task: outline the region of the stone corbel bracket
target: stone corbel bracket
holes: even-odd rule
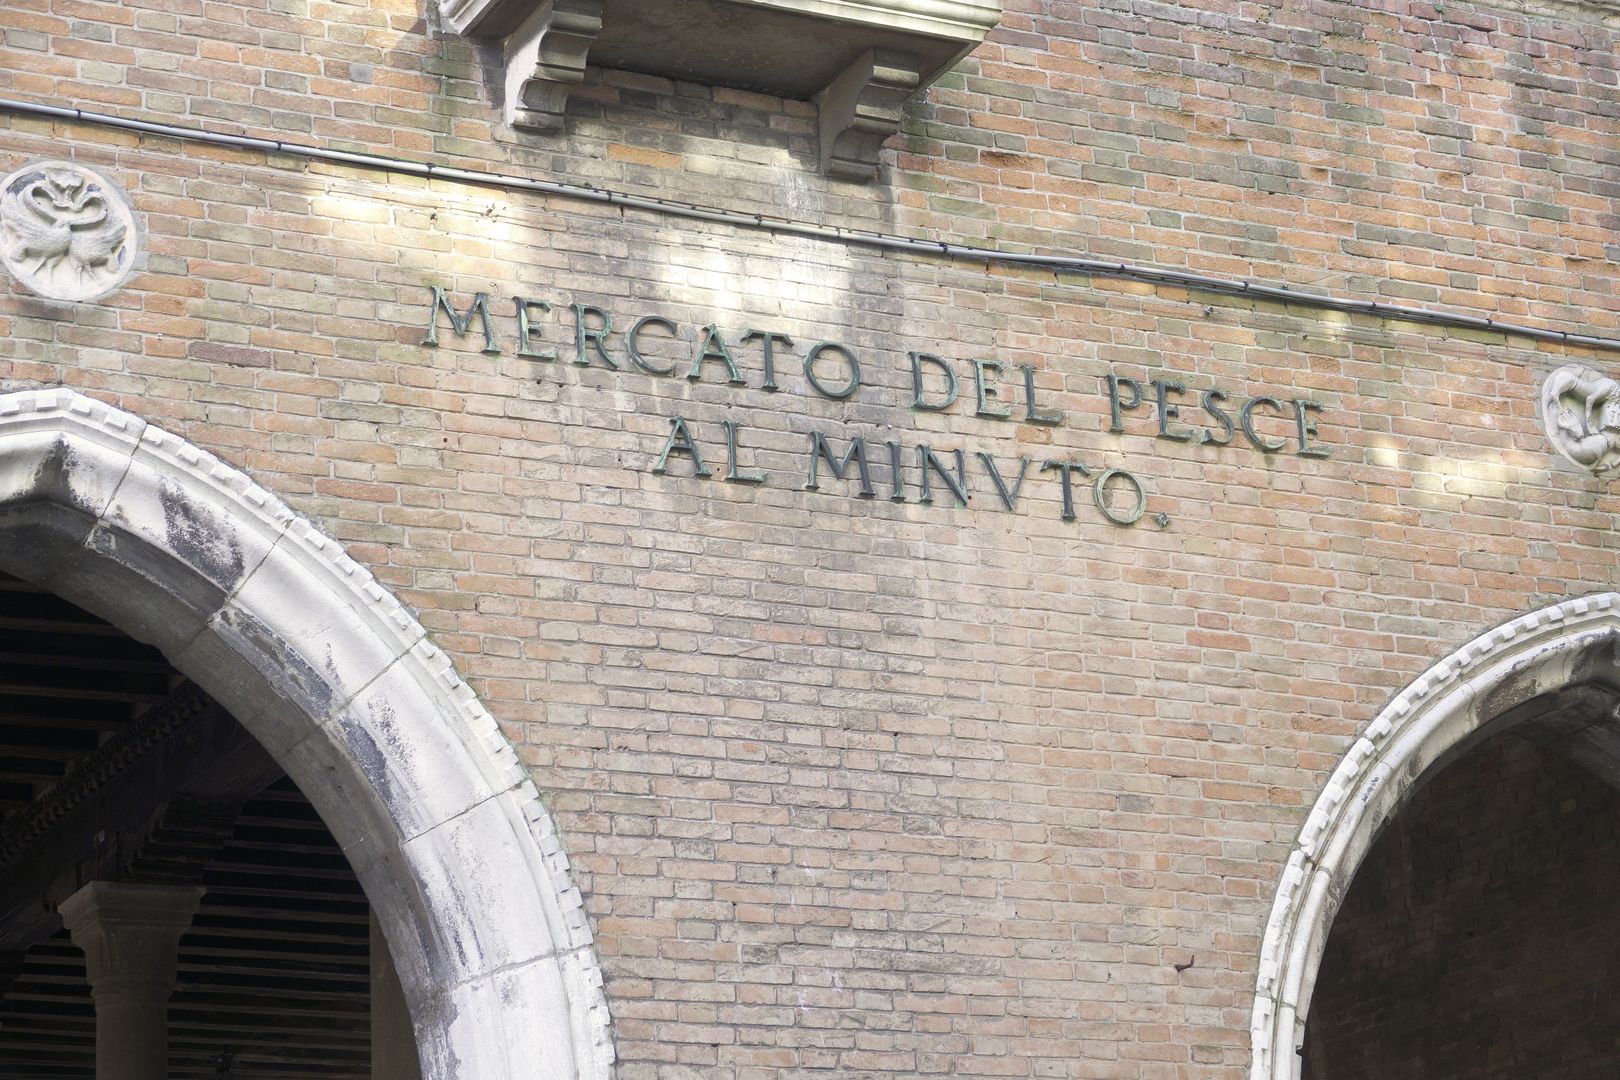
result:
[[[439,0],[444,26],[462,35],[501,43],[505,120],[516,128],[559,131],[570,91],[583,80],[588,59],[601,67],[626,69],[700,84],[736,87],[781,97],[817,101],[820,114],[820,165],[825,174],[854,181],[876,178],[882,144],[899,129],[907,102],[979,45],[1000,20],[1001,0]]]
[[[506,63],[505,119],[514,126],[550,132],[562,129],[566,100],[573,87],[583,80],[589,49],[603,28],[601,0],[554,0],[524,22],[504,43]]]
[[[817,97],[820,141],[820,168],[824,174],[843,179],[870,181],[877,177],[879,156],[884,142],[898,131],[904,117],[904,108],[921,86],[920,61],[914,54],[884,49],[870,49]]]
[[[447,25],[461,35],[500,40],[504,67],[504,119],[515,127],[551,132],[562,129],[567,96],[584,78],[589,50],[603,28],[603,0],[442,0],[441,11]]]

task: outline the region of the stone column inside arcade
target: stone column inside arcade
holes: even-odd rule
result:
[[[182,936],[191,924],[204,891],[200,888],[93,881],[60,905],[58,909],[74,943],[84,952],[96,1012],[96,1080],[168,1080],[168,1008],[176,983],[177,950]]]
[[[371,969],[371,1032],[372,1080],[421,1080],[421,1068],[412,1025],[403,988],[378,920],[373,912],[369,922]]]
[[[0,573],[0,1077],[35,1080],[409,1080],[419,1074],[413,1030],[393,964],[352,867],[318,813],[272,758],[233,717],[151,648],[42,588]]]

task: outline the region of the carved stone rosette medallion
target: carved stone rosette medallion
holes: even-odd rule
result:
[[[52,160],[30,164],[0,180],[0,261],[15,279],[41,297],[67,301],[91,300],[111,292],[121,285],[134,268],[139,237],[133,213],[122,193],[98,173],[73,162]]]
[[[1593,369],[1578,365],[1567,365],[1554,370],[1542,385],[1540,403],[1543,425],[1550,442],[1565,458],[1596,474],[1606,473],[1620,466],[1620,383]]]

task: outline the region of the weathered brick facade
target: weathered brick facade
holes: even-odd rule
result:
[[[1398,689],[1466,639],[1518,613],[1619,585],[1612,485],[1556,455],[1537,418],[1537,386],[1561,364],[1620,369],[1614,352],[1113,278],[881,251],[844,243],[3,112],[0,167],[70,157],[128,190],[150,254],[125,288],[96,303],[52,303],[14,285],[0,301],[0,390],[68,385],[214,451],[324,528],[416,614],[506,730],[555,814],[595,931],[623,1079],[927,1076],[1235,1079],[1246,1074],[1259,939],[1289,848],[1334,764]],[[484,58],[413,0],[377,3],[12,0],[0,16],[0,97],[573,183],[846,228],[1153,265],[1596,334],[1620,331],[1620,30],[1602,5],[1112,3],[1010,0],[992,40],[913,106],[877,185],[852,185],[815,175],[813,105],[594,69],[559,136],[499,131]],[[862,385],[847,399],[816,392],[801,364],[818,341],[858,358]],[[943,411],[913,409],[912,351],[935,355],[956,374],[960,396]],[[864,437],[874,495],[812,450],[818,432],[837,458]],[[440,287],[459,318],[486,292],[495,344],[432,305]],[[1133,381],[1143,400],[1111,431],[1109,376]],[[812,370],[836,392],[849,365],[830,348]],[[521,356],[516,297],[532,298],[530,353]],[[946,397],[938,365],[922,361],[927,402]],[[673,419],[682,419],[711,476],[701,477]],[[762,338],[778,332],[770,392]]]

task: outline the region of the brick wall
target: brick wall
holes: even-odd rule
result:
[[[1613,493],[1551,452],[1535,418],[1535,386],[1552,366],[1614,358],[1525,341],[1065,275],[879,254],[853,247],[63,124],[4,118],[0,165],[68,154],[119,179],[143,216],[151,258],[127,289],[96,305],[49,304],[14,288],[0,302],[0,388],[68,383],[218,452],[322,525],[416,612],[518,745],[563,829],[600,945],[624,1080],[781,1080],[807,1074],[1225,1078],[1244,1076],[1258,937],[1287,848],[1330,768],[1369,718],[1433,658],[1513,613],[1617,584]],[[1317,5],[1103,9],[1013,3],[991,46],[915,109],[888,184],[853,188],[808,172],[813,117],[804,105],[605,72],[576,95],[573,131],[552,139],[499,136],[472,51],[431,31],[413,4],[122,4],[27,0],[0,11],[0,91],[17,96],[581,180],[828,221],[1061,248],[1601,327],[1615,325],[1614,200],[1594,171],[1614,139],[1613,37],[1583,8],[1549,20],[1456,7]],[[1108,522],[1077,475],[1072,522],[1050,461],[1128,469],[1143,485],[1146,515],[1131,527]],[[811,433],[868,439],[876,497],[859,498],[854,476],[805,491]],[[840,341],[860,359],[865,385],[847,401],[818,395],[799,366],[810,342]],[[440,348],[423,347],[435,285],[461,310],[487,290],[500,353],[439,317]],[[963,398],[944,412],[911,410],[910,350],[951,363]],[[1279,401],[1256,415],[1265,453],[1198,410],[1200,393]],[[574,302],[611,313],[610,358],[573,363]],[[974,416],[972,359],[998,360],[1012,419]],[[1191,442],[1158,437],[1151,379],[1180,382]],[[920,502],[919,443],[967,471],[968,507],[931,471],[933,502]],[[1136,379],[1150,399],[1110,432],[1108,375]],[[558,361],[518,356],[514,296],[537,297],[536,342]],[[712,475],[679,452],[654,473],[675,416],[686,420]],[[1314,400],[1322,458],[1298,454],[1292,399]],[[643,314],[672,320],[644,337],[654,376],[630,363],[623,332]],[[735,356],[743,386],[713,357],[686,377],[710,324]],[[772,394],[751,328],[788,334]],[[1020,364],[1063,425],[1027,422]],[[764,484],[726,482],[726,422],[737,423],[739,472],[762,471]],[[902,446],[904,503],[890,500],[887,442]],[[1031,462],[1011,511],[979,453],[1009,482]]]
[[[853,185],[815,177],[814,108],[806,103],[598,70],[570,98],[570,130],[555,137],[499,130],[488,71],[474,46],[443,31],[426,0],[118,3],[87,0],[18,0],[8,5],[0,49],[0,94],[461,164],[495,163],[617,188],[871,228],[900,229],[1330,287],[1393,300],[1441,301],[1505,317],[1567,318],[1613,329],[1620,320],[1613,274],[1620,58],[1606,7],[1575,2],[1438,5],[1424,2],[1245,4],[1009,0],[992,40],[912,107],[883,184]]]
[[[1362,1077],[1489,1080],[1534,1075],[1575,1079],[1613,1076],[1620,1065],[1615,1029],[1620,1000],[1610,974],[1620,962],[1620,933],[1615,927],[1613,899],[1620,887],[1620,796],[1601,780],[1549,751],[1509,735],[1493,738],[1442,772],[1392,821],[1362,866],[1333,925],[1307,1029],[1307,1080]]]

